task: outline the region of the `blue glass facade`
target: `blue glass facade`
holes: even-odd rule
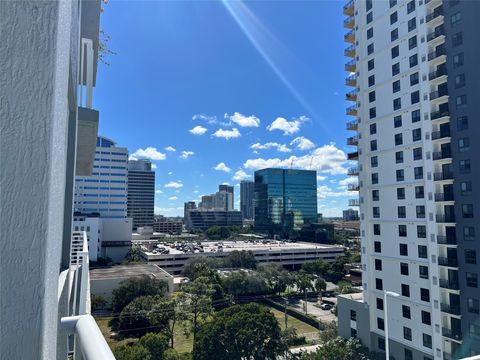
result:
[[[280,169],[269,168],[261,170],[255,172],[255,227],[258,231],[267,232],[271,234],[287,234],[291,232],[300,230],[303,224],[316,222],[317,216],[317,188],[316,171]]]

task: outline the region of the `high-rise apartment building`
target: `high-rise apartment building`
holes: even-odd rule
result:
[[[352,87],[345,97],[354,103],[345,111],[355,119],[347,124],[347,129],[357,133],[346,141],[357,148],[348,155],[349,160],[358,160],[358,166],[349,170],[349,174],[358,176],[359,182],[349,188],[359,191],[359,198],[350,202],[360,207],[363,280],[363,298],[338,298],[339,331],[342,336],[357,336],[374,351],[388,351],[397,359],[454,359],[480,353],[479,292],[477,256],[480,246],[476,239],[480,231],[475,216],[479,214],[480,159],[474,155],[480,148],[474,140],[476,134],[480,134],[480,124],[476,119],[480,111],[480,48],[478,38],[479,1],[402,0],[376,1],[353,0],[344,6],[347,47],[344,54],[352,59],[346,63],[346,85]]]
[[[254,181],[244,180],[240,182],[240,210],[242,213],[243,219],[254,219],[254,193],[255,185]]]
[[[219,186],[219,191],[215,194],[220,197],[220,200],[217,200],[219,208],[223,208],[227,211],[233,211],[235,207],[234,204],[234,187],[229,185],[223,184]],[[225,193],[228,195],[223,195]],[[217,195],[220,194],[222,195]]]
[[[132,218],[133,229],[137,229],[138,227],[149,226],[154,226],[154,211],[155,189],[155,173],[152,169],[152,165],[150,160],[142,159],[140,160],[128,160],[128,185],[127,208],[127,216]]]
[[[304,224],[317,222],[317,188],[316,171],[269,168],[256,171],[254,176],[255,182],[254,207],[255,227],[258,231],[267,232],[273,234],[281,234],[286,235],[292,231],[299,231]]]
[[[359,219],[358,215],[358,211],[353,209],[347,209],[342,212],[343,214],[343,220],[346,221],[356,221]]]

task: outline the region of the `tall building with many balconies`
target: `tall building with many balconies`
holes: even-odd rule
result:
[[[339,298],[339,331],[342,336],[357,336],[374,351],[389,351],[396,359],[451,359],[480,353],[479,300],[477,254],[480,248],[475,240],[480,232],[475,216],[479,214],[480,159],[474,155],[480,148],[473,140],[474,134],[480,134],[480,123],[473,120],[480,112],[480,74],[476,68],[480,62],[477,25],[480,9],[480,1],[401,0],[379,1],[363,1],[353,0],[344,6],[347,48],[344,54],[350,58],[345,67],[348,74],[346,85],[352,88],[345,97],[353,103],[345,112],[354,119],[347,123],[347,129],[357,133],[346,141],[357,148],[348,155],[349,160],[358,160],[358,166],[350,170],[348,174],[358,176],[358,184],[351,185],[351,190],[359,191],[359,199],[351,200],[351,205],[358,205],[360,210],[363,278],[363,298]]]
[[[154,209],[155,187],[155,173],[152,169],[152,165],[150,160],[143,159],[139,160],[128,160],[128,185],[127,208],[127,215],[132,218],[133,229],[137,229],[138,227],[149,226],[153,227],[154,223]]]

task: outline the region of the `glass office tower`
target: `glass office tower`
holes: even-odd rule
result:
[[[316,171],[281,169],[270,168],[255,171],[255,227],[257,231],[266,232],[270,234],[279,234],[287,236],[293,231],[298,231],[306,223],[316,222],[317,214],[317,190]]]

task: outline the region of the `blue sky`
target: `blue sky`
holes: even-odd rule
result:
[[[100,111],[100,133],[116,141],[118,145],[128,147],[131,157],[150,158],[156,166],[156,212],[170,216],[183,214],[183,202],[214,192],[221,183],[237,184],[241,178],[251,179],[255,169],[270,166],[318,169],[318,190],[319,211],[328,216],[339,216],[353,194],[346,191],[346,184],[352,180],[345,173],[350,165],[346,160],[346,137],[351,135],[346,131],[344,65],[347,60],[344,56],[342,1],[263,1],[259,2],[185,1],[122,1],[110,0],[101,16],[101,28],[110,35],[109,48],[116,53],[107,59],[111,66],[100,65],[94,97],[94,107]],[[236,187],[236,199],[240,193]]]

